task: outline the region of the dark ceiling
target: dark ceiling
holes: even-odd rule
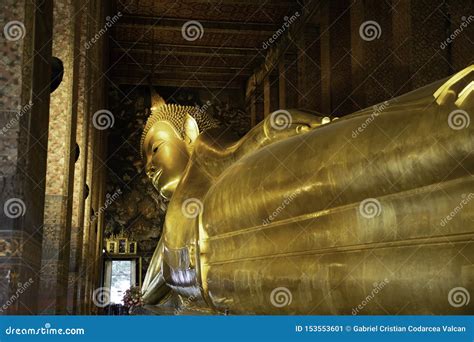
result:
[[[112,29],[111,42],[111,76],[116,84],[153,84],[159,86],[211,88],[242,88],[248,78],[264,59],[263,43],[279,29],[287,16],[292,14],[299,9],[298,1],[282,0],[257,1],[253,0],[158,0],[116,0],[114,12],[121,12],[122,16]],[[202,28],[195,40],[185,39],[181,29],[190,21],[198,21]]]

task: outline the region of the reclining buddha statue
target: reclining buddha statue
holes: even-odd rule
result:
[[[474,200],[474,130],[469,118],[474,112],[474,66],[470,66],[449,78],[335,120],[317,114],[294,110],[279,110],[268,116],[241,138],[236,138],[200,108],[163,104],[155,95],[151,114],[143,133],[141,147],[147,174],[159,194],[169,201],[162,235],[152,259],[142,289],[145,303],[158,308],[175,296],[181,304],[212,313],[245,314],[472,314],[474,310],[470,297],[474,292]]]

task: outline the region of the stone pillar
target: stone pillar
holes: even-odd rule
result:
[[[270,76],[269,74],[264,78],[263,85],[263,91],[264,111],[264,118],[266,118],[271,112],[271,89]]]
[[[449,19],[445,36],[445,40],[441,43],[447,42],[446,43],[446,47],[442,48],[447,51],[449,63],[452,67],[451,74],[464,68],[473,63],[472,50],[472,45],[474,41],[474,31],[473,27],[474,23],[474,3],[471,1],[464,2],[455,0],[447,0],[447,8]],[[458,30],[457,32],[462,29],[461,34],[452,35]],[[448,38],[452,41],[446,42]],[[455,38],[451,40],[450,36]],[[440,48],[443,46],[440,42]]]
[[[3,10],[0,20],[1,39],[0,88],[0,177],[0,304],[0,314],[34,314],[38,312],[36,299],[39,295],[41,248],[46,168],[49,106],[50,94],[50,73],[52,24],[52,1],[6,0],[2,2]]]
[[[53,55],[61,60],[64,66],[64,75],[61,84],[51,96],[46,184],[45,213],[43,240],[43,254],[42,258],[41,287],[42,294],[39,298],[39,307],[43,314],[66,314],[71,225],[75,151],[77,108],[77,84],[79,60],[76,55],[79,43],[80,8],[77,0],[54,1],[53,50]]]
[[[297,54],[288,54],[283,57],[285,62],[286,96],[286,108],[298,108],[298,102],[299,96],[298,83]],[[296,52],[296,48],[290,48],[290,50]],[[294,46],[294,44],[291,45]]]
[[[315,28],[307,27],[296,42],[297,54],[298,95],[298,107],[303,108],[321,111],[321,79],[320,52],[319,31]]]
[[[278,104],[279,108],[283,109],[287,108],[286,93],[286,84],[285,71],[286,73],[285,66],[285,60],[284,55],[278,65]]]
[[[255,90],[255,96],[256,118],[256,122],[257,124],[262,121],[263,121],[264,117],[264,101],[263,86],[257,84]]]
[[[352,78],[353,89],[351,97],[357,110],[373,105],[394,97],[396,91],[394,83],[396,76],[394,65],[394,58],[395,60],[392,32],[392,15],[393,11],[390,2],[385,2],[366,0],[362,0],[354,3],[350,10],[351,18],[351,56]]]
[[[252,92],[249,98],[249,103],[250,111],[249,109],[250,115],[250,127],[252,128],[256,125],[257,121],[256,122],[257,118],[256,99],[255,92]]]
[[[80,314],[87,314],[91,298],[88,292],[90,288],[89,284],[92,265],[94,261],[90,259],[90,251],[91,231],[91,225],[92,221],[91,218],[94,214],[92,208],[92,182],[94,163],[94,152],[93,148],[94,144],[94,137],[95,129],[90,125],[88,135],[89,135],[87,148],[88,152],[87,159],[87,166],[86,183],[89,190],[85,203],[84,226],[81,257],[80,270],[80,281],[79,294]],[[92,107],[91,103],[88,107]]]
[[[351,72],[351,57],[350,53],[351,41],[350,8],[351,2],[348,0],[341,0],[337,1],[330,1],[324,2],[321,6],[320,46],[321,60],[321,91],[322,95],[321,104],[321,109],[323,113],[335,116],[339,116],[350,113],[355,109],[351,96],[352,87]]]
[[[77,122],[76,141],[78,152],[78,158],[75,164],[74,174],[73,205],[71,233],[70,258],[68,286],[68,297],[67,310],[68,314],[79,314],[79,299],[80,279],[82,275],[80,272],[80,263],[82,259],[82,249],[84,224],[86,179],[88,154],[88,131],[90,123],[90,114],[88,110],[88,86],[89,74],[86,44],[88,40],[88,21],[91,18],[87,15],[88,3],[82,8],[83,14],[81,17],[80,42],[77,54],[79,61],[78,92],[78,101]]]
[[[77,267],[79,271],[78,298],[78,306],[81,314],[90,314],[96,311],[97,307],[93,304],[93,291],[100,286],[100,273],[102,234],[101,218],[100,209],[104,202],[103,197],[105,182],[105,148],[104,141],[106,137],[104,131],[112,127],[114,119],[113,114],[107,111],[105,102],[106,94],[106,84],[103,75],[106,69],[106,61],[104,52],[106,40],[103,36],[92,45],[87,52],[87,60],[89,61],[87,110],[90,122],[88,129],[87,154],[87,166],[85,172],[85,181],[89,188],[89,193],[84,205],[82,244],[82,249]],[[89,36],[93,36],[105,26],[106,10],[103,2],[93,2],[88,10],[91,19],[89,25]]]
[[[279,77],[278,68],[277,68],[269,75],[270,81],[270,113],[271,113],[279,109],[280,109],[279,104]]]
[[[447,3],[442,4],[427,0],[408,0],[393,3],[393,26],[394,54],[396,54],[394,72],[396,76],[394,80],[396,95],[402,94],[408,91],[419,88],[447,76],[452,73],[449,63],[449,49],[441,49],[440,45],[448,35],[449,20],[446,16],[447,8]]]

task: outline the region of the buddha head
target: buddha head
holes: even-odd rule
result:
[[[145,165],[145,170],[153,185],[163,198],[169,200],[174,192],[184,172],[189,160],[195,142],[200,133],[210,128],[217,127],[217,121],[213,120],[207,113],[198,108],[189,106],[183,106],[172,104],[164,104],[164,101],[154,100],[152,95],[152,103],[151,114],[147,121],[142,135],[141,144],[141,150]]]

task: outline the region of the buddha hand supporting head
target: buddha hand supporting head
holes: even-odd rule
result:
[[[193,145],[200,133],[207,129],[219,126],[217,122],[210,117],[207,113],[195,107],[187,106],[181,106],[173,104],[161,104],[158,106],[153,106],[151,115],[148,119],[142,135],[141,146],[142,155],[146,164],[145,168],[147,175],[151,180],[153,185],[160,194],[166,199],[170,199],[179,182],[188,163],[190,155],[192,151]]]

